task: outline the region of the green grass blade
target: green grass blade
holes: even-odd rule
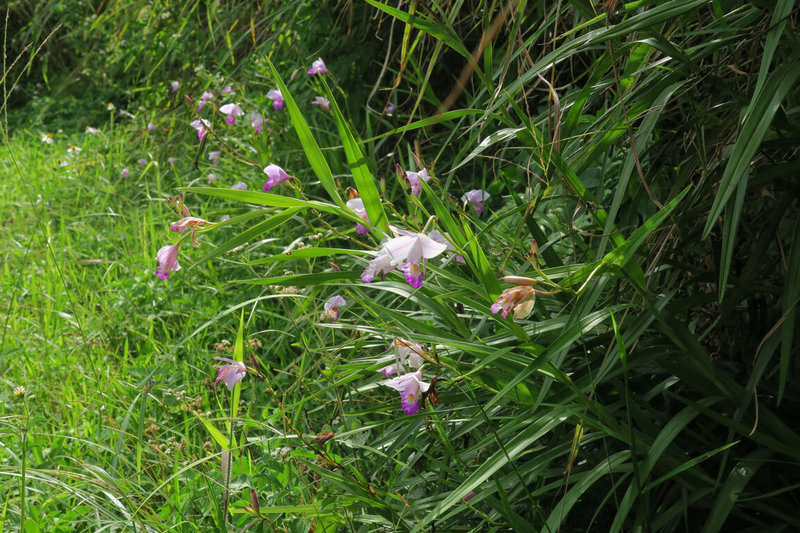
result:
[[[770,22],[770,29],[764,41],[764,50],[762,56],[758,77],[755,87],[754,92],[757,93],[761,90],[765,81],[776,50],[779,44],[787,23],[786,19],[791,12],[796,0],[777,0],[772,11],[772,16]]]
[[[704,453],[685,462],[666,473],[650,483],[644,488],[644,492],[648,492],[656,488],[661,485],[666,481],[673,478],[679,474],[688,470],[700,463],[719,453],[723,452],[739,443],[739,441],[734,441]]]
[[[432,36],[445,44],[467,59],[471,59],[471,55],[469,51],[451,28],[446,27],[443,24],[414,15],[384,4],[376,0],[366,0],[367,3],[404,22]]]
[[[791,249],[787,266],[787,273],[782,302],[782,308],[784,317],[784,322],[781,327],[781,345],[778,402],[782,400],[789,374],[793,343],[798,331],[797,325],[798,319],[798,309],[800,294],[800,216],[796,216],[791,243]]]
[[[759,449],[737,463],[732,469],[728,478],[717,495],[706,521],[702,529],[702,533],[716,533],[722,530],[728,516],[736,503],[740,494],[756,472],[773,453],[770,449]]]
[[[242,381],[238,381],[233,388],[230,410],[230,433],[231,435],[230,442],[235,444],[235,440],[233,436],[235,425],[235,421],[237,417],[241,394]],[[244,307],[240,311],[240,319],[238,327],[236,339],[234,344],[233,359],[238,362],[243,362],[244,354]]]
[[[739,222],[741,218],[745,198],[747,191],[747,187],[749,170],[746,171],[737,187],[736,197],[730,201],[726,207],[726,214],[724,222],[723,236],[721,250],[720,266],[718,288],[718,302],[721,302],[724,296],[736,242],[736,238]]]
[[[486,256],[480,243],[469,226],[469,221],[462,217],[462,227],[467,239],[469,253],[472,258],[472,263],[475,267],[475,272],[476,276],[482,284],[482,286],[488,290],[490,294],[499,294],[500,290],[500,285],[494,272]]]
[[[629,237],[624,243],[607,254],[603,259],[603,263],[608,264],[614,264],[620,267],[624,267],[634,256],[636,252],[645,241],[650,234],[661,225],[677,206],[690,190],[692,186],[687,186],[662,209],[650,218]]]
[[[344,271],[340,272],[327,272],[308,274],[302,274],[270,277],[261,279],[239,280],[232,280],[231,283],[236,283],[262,285],[286,285],[303,286],[360,280],[361,273],[356,271]]]
[[[223,449],[228,450],[230,447],[230,442],[227,437],[225,437],[223,433],[216,428],[211,422],[207,420],[199,414],[196,414],[197,418],[202,422],[209,434]]]
[[[293,207],[285,210],[256,224],[245,231],[226,241],[195,262],[190,269],[195,267],[221,255],[247,242],[261,234],[275,229],[281,226],[299,213],[305,211],[305,208],[299,207]]]
[[[590,489],[592,485],[605,476],[624,471],[631,467],[627,464],[630,459],[630,451],[626,450],[612,455],[600,462],[589,472],[573,475],[571,480],[575,483],[562,500],[556,503],[545,525],[540,531],[544,533],[548,533],[559,530],[561,525],[568,515],[573,506],[578,502],[582,495]]]
[[[789,90],[793,88],[800,73],[800,64],[788,64],[781,66],[770,75],[762,90],[754,95],[745,113],[740,130],[727,163],[703,232],[703,238],[707,237],[744,174],[748,169],[754,155],[759,148],[764,137],[769,129],[775,114]]]
[[[332,200],[338,206],[344,205],[329,166],[303,115],[290,92],[276,69],[268,57],[264,57],[269,67],[283,97],[289,114],[291,123],[295,130],[311,167]]]
[[[194,193],[225,199],[257,205],[276,207],[303,207],[340,215],[347,216],[348,211],[331,204],[323,202],[310,200],[306,200],[273,194],[254,191],[241,191],[229,189],[206,187],[185,187],[178,190]],[[358,223],[362,220],[353,214],[350,218]]]
[[[563,421],[562,413],[556,410],[552,410],[534,422],[530,423],[512,439],[490,457],[453,491],[449,494],[431,511],[426,515],[415,531],[425,530],[425,527],[458,502],[469,493],[507,464],[512,462],[527,450],[537,440],[541,438]]]
[[[330,89],[323,79],[323,83],[337,127],[352,174],[357,189],[363,201],[370,223],[380,231],[388,235],[390,232],[387,217],[383,208],[377,186],[368,166],[364,155],[359,146],[360,142],[352,132],[337,103]]]
[[[297,260],[331,256],[338,255],[364,255],[370,253],[365,251],[339,248],[315,247],[303,248],[257,260],[248,262],[249,265],[256,265],[280,262],[285,262]]]
[[[479,109],[458,109],[435,115],[431,117],[427,117],[401,127],[395,128],[379,135],[358,142],[362,144],[375,141],[386,137],[400,133],[404,133],[460,118],[470,115],[480,115],[486,111]]]

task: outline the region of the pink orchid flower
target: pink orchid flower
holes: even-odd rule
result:
[[[242,191],[247,190],[248,187],[246,183],[242,182],[238,182],[230,188],[233,190],[240,190]]]
[[[384,114],[391,117],[396,110],[396,106],[394,104],[391,104],[387,105],[384,111]]]
[[[361,218],[369,224],[369,218],[362,199],[359,197],[348,200],[345,205],[356,213],[355,214]],[[367,227],[359,223],[356,226],[356,232],[359,234],[367,234],[369,231]]]
[[[178,81],[173,81],[172,80],[171,85],[172,92],[177,92],[180,86],[180,82]]]
[[[416,172],[410,171],[406,172],[397,164],[396,168],[398,176],[407,180],[411,186],[412,193],[416,196],[418,196],[422,189],[421,181],[429,182],[430,178],[426,169]]]
[[[156,271],[156,275],[161,278],[167,280],[171,271],[177,271],[181,269],[177,259],[179,244],[170,245],[166,245],[160,248],[155,259],[159,264]]]
[[[236,384],[242,381],[247,372],[247,368],[242,362],[233,360],[228,358],[214,357],[214,359],[230,363],[232,364],[223,365],[219,368],[218,375],[214,383],[215,387],[222,380],[231,392]]]
[[[147,131],[150,132],[154,131],[156,129],[156,125],[153,123],[149,123],[147,126]]]
[[[220,95],[225,95],[233,93],[233,90],[231,86],[229,85],[228,85],[220,91]]]
[[[328,299],[328,300],[324,305],[324,311],[321,318],[324,320],[331,322],[338,320],[340,308],[348,304],[343,297],[339,295],[336,295]]]
[[[285,102],[282,94],[279,89],[273,89],[266,94],[267,98],[273,101],[273,108],[276,110],[280,110],[284,108]]]
[[[475,210],[476,214],[480,214],[484,212],[484,207],[482,202],[487,200],[490,198],[490,194],[482,190],[478,189],[474,189],[467,192],[461,197],[461,201],[465,203],[469,202]]]
[[[535,298],[535,291],[531,286],[519,285],[503,291],[490,308],[493,314],[500,312],[503,318],[507,318],[509,314],[513,312],[514,318],[521,319],[528,317],[533,309]]]
[[[129,176],[129,171],[127,168],[123,168],[121,172],[121,176],[124,178],[128,178]]]
[[[319,58],[312,63],[312,67],[306,73],[310,75],[329,73],[329,70],[327,69],[325,64],[321,58]]]
[[[311,105],[317,105],[319,106],[326,111],[330,111],[330,103],[328,99],[326,97],[322,96],[317,96],[311,103]]]
[[[430,388],[430,383],[422,381],[421,371],[417,371],[398,376],[388,381],[383,382],[383,384],[400,392],[402,408],[406,414],[411,415],[416,414],[419,409],[421,392],[425,392]]]
[[[438,243],[426,235],[390,227],[397,237],[386,240],[377,256],[371,261],[361,276],[363,282],[372,282],[378,272],[387,273],[401,263],[408,283],[413,287],[417,288],[421,287],[424,274],[423,260],[434,258],[444,252],[448,247],[444,244]]]
[[[208,154],[208,158],[211,160],[212,164],[217,164],[218,162],[218,158],[220,154],[220,151],[210,151]]]
[[[233,125],[236,121],[236,117],[243,115],[244,111],[236,104],[229,103],[224,105],[219,108],[219,111],[227,115],[226,120],[227,123]]]
[[[200,112],[204,106],[206,102],[206,101],[214,97],[213,93],[208,91],[204,91],[202,94],[198,104],[198,112]]]
[[[140,166],[146,166],[148,162],[147,161],[145,158],[141,158],[137,161]]]
[[[292,177],[283,169],[275,164],[271,164],[264,168],[263,172],[269,177],[266,183],[263,187],[264,191],[268,191],[280,184],[290,179]]]
[[[392,256],[386,248],[381,248],[374,259],[370,261],[367,267],[361,275],[362,282],[371,283],[375,278],[379,273],[382,277],[396,268],[398,263],[394,261]]]
[[[263,129],[263,125],[264,119],[258,112],[252,112],[247,115],[246,119],[249,119],[254,130],[254,133],[257,134],[261,133]]]
[[[198,139],[202,140],[208,132],[208,128],[210,127],[210,123],[205,119],[194,120],[190,125],[197,131]]]
[[[166,160],[168,164],[171,168],[177,160],[175,157],[170,157]]]

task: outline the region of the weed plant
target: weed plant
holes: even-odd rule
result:
[[[0,221],[4,223],[0,365],[0,531],[791,531],[796,522],[800,468],[797,305],[800,295],[800,214],[798,210],[798,12],[794,1],[502,2],[178,2],[134,2],[15,2],[6,16]]]

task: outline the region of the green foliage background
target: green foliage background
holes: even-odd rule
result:
[[[789,531],[795,526],[800,474],[797,307],[800,296],[800,213],[798,209],[798,9],[794,1],[688,0],[595,3],[587,0],[410,2],[11,1],[5,18],[0,198],[3,327],[0,353],[0,531],[546,531]],[[397,271],[368,285],[358,278],[389,224],[417,231],[435,227],[446,233],[465,262],[430,260],[423,288],[412,289]],[[439,401],[408,417],[377,371],[397,336],[426,345],[425,378],[436,380]],[[231,220],[200,234],[201,247],[181,246],[182,269],[165,282],[153,276],[155,251],[174,240],[167,198],[180,190],[196,217]],[[530,318],[511,320],[489,312],[506,275],[538,277],[541,290]],[[214,386],[216,356],[234,357],[253,369],[232,392]],[[217,107],[231,100],[266,117],[263,133],[226,124]],[[349,187],[359,191],[375,228],[365,237],[354,232],[355,215],[344,206]],[[395,174],[396,164],[409,171],[424,165],[434,177],[417,198]],[[280,164],[296,178],[265,195],[263,166]],[[320,320],[325,301],[336,293],[349,301],[336,323]],[[459,200],[471,188],[492,194],[481,216]],[[202,116],[213,124],[203,143],[188,124]],[[265,94],[280,86],[287,108],[276,112]],[[330,75],[304,74],[317,57],[325,58]],[[540,272],[525,258],[533,238],[539,243]],[[317,94],[331,99],[330,113],[309,104]],[[197,101],[205,89],[217,94],[199,113]]]

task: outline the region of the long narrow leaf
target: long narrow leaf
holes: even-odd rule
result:
[[[732,194],[734,193],[742,177],[750,165],[753,157],[770,127],[775,114],[789,90],[794,87],[800,72],[800,64],[787,64],[781,66],[770,75],[762,90],[754,95],[744,115],[741,128],[726,166],[703,232],[703,238],[707,237]]]
[[[384,211],[376,184],[357,139],[351,130],[327,84],[323,79],[323,83],[344,149],[353,177],[356,187],[363,201],[370,223],[385,234],[389,234],[388,220]]]
[[[343,206],[344,202],[341,197],[329,166],[303,115],[290,92],[276,69],[268,57],[264,57],[279,87],[289,114],[291,123],[295,130],[311,167],[332,200],[336,205]]]

